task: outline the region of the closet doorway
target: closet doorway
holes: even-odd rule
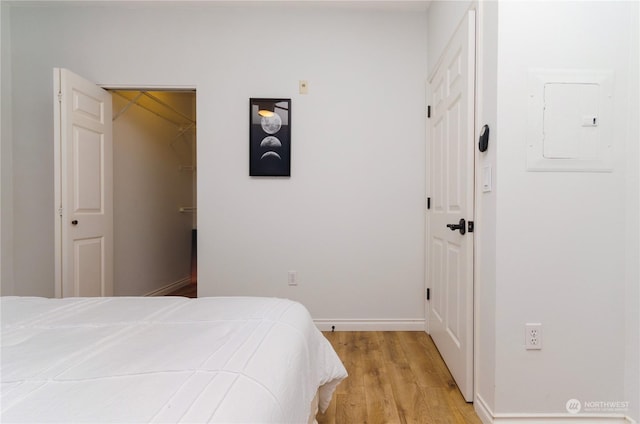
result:
[[[196,97],[196,90],[173,90],[109,89],[112,96],[114,228],[114,295],[119,296],[186,294],[195,297],[197,284],[197,243]]]

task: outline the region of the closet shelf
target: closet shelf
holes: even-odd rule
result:
[[[173,124],[179,128],[181,135],[190,130],[195,129],[196,121],[192,118],[165,102],[159,97],[157,92],[143,91],[113,90],[112,93],[117,95],[122,98],[126,99],[128,102],[123,108],[113,115],[112,121],[114,121],[124,114],[134,104],[163,119]]]

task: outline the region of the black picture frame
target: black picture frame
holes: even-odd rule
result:
[[[250,98],[250,176],[287,177],[291,177],[291,98]]]

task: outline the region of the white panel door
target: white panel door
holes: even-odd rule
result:
[[[428,220],[428,284],[431,290],[431,299],[429,303],[429,328],[430,334],[467,402],[473,400],[473,232],[469,231],[469,222],[474,220],[474,110],[475,58],[475,19],[473,10],[461,23],[443,55],[430,84],[432,99],[432,114],[429,120],[429,173],[431,205]],[[459,225],[465,220],[461,230],[455,227]]]
[[[112,99],[111,94],[92,83],[65,69],[54,69],[55,141],[56,253],[56,297],[84,296],[113,296],[113,220],[112,135]]]

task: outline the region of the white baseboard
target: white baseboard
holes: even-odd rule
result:
[[[532,413],[528,414],[520,413],[505,414],[501,413],[493,413],[481,396],[476,393],[474,401],[474,408],[479,417],[484,424],[564,424],[568,423],[573,424],[638,424],[633,419],[619,414],[592,414],[588,413],[580,414],[540,414]]]
[[[489,424],[493,423],[493,413],[484,400],[478,393],[476,393],[473,402],[475,412],[476,412],[483,424]]]
[[[163,296],[168,294],[179,289],[188,285],[191,283],[191,277],[187,276],[175,282],[168,284],[168,285],[152,291],[143,296]]]
[[[321,331],[331,331],[333,326],[335,326],[335,331],[425,331],[425,323],[424,319],[418,319],[414,320],[408,319],[390,319],[386,320],[366,319],[315,319],[314,322]]]

